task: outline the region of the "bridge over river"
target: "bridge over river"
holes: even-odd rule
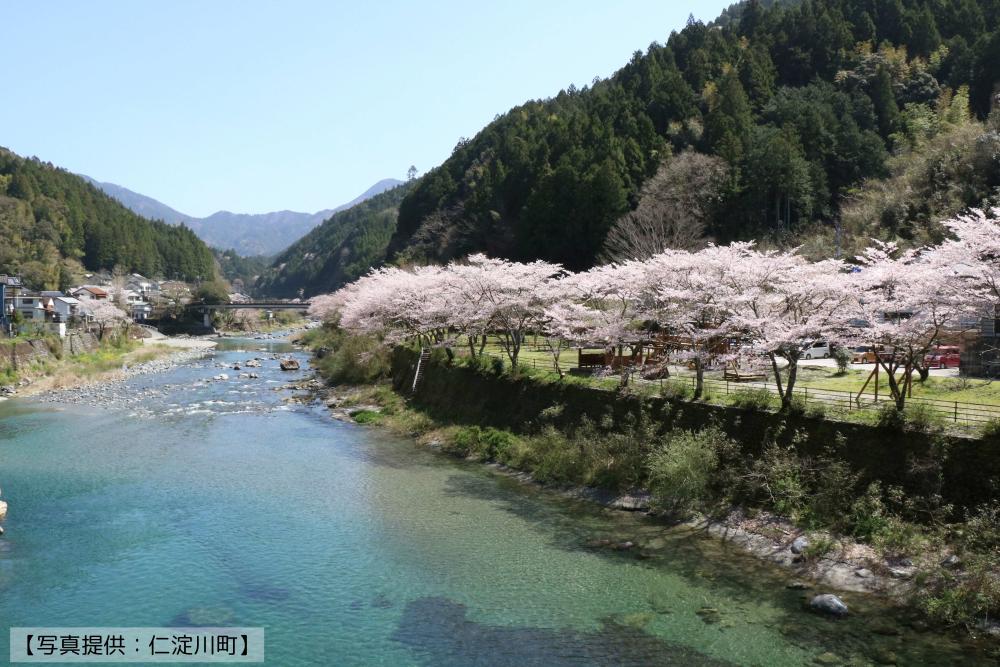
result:
[[[303,312],[307,311],[310,305],[308,301],[297,302],[285,301],[254,301],[250,302],[210,304],[198,303],[189,304],[187,308],[203,314],[203,322],[205,327],[211,327],[213,312],[220,310],[235,310],[252,309],[269,311],[284,310],[295,310]]]

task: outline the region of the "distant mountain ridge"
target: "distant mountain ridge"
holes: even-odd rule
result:
[[[204,218],[187,215],[157,200],[113,183],[99,181],[84,175],[80,175],[85,179],[136,213],[151,219],[160,219],[170,224],[185,224],[209,245],[223,250],[232,249],[244,256],[273,255],[281,251],[336,213],[351,207],[402,183],[396,179],[382,179],[351,201],[331,209],[326,209],[313,213],[308,213],[285,210],[259,214],[243,214],[222,210]]]

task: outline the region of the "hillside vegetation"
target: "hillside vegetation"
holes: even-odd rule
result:
[[[72,274],[80,269],[97,270],[118,267],[148,275],[192,280],[215,276],[215,266],[211,251],[190,229],[140,217],[78,176],[35,158],[26,159],[0,147],[0,250],[0,273],[18,274],[30,287],[55,289],[68,286]]]
[[[415,182],[411,181],[390,189],[344,211],[338,212],[280,254],[269,269],[257,280],[256,291],[271,296],[288,298],[298,296],[300,289],[307,296],[332,291],[366,273],[370,267],[379,265],[385,261],[387,245],[395,229],[399,205],[405,195],[412,190]]]
[[[694,150],[726,161],[728,177],[720,182],[703,224],[706,234],[721,241],[756,237],[786,243],[825,227],[831,255],[834,229],[844,205],[864,183],[902,173],[892,155],[936,148],[911,141],[920,124],[961,125],[954,103],[965,99],[973,116],[986,119],[1000,71],[1000,2],[994,0],[807,0],[796,3],[749,2],[728,11],[716,25],[692,21],[663,45],[654,44],[611,77],[578,90],[572,87],[547,100],[529,102],[502,115],[470,140],[461,140],[446,163],[428,173],[401,204],[398,226],[390,244],[390,256],[400,260],[447,260],[476,250],[522,260],[541,258],[581,270],[599,260],[609,230],[623,215],[639,206],[643,184],[681,152]],[[904,236],[915,232],[908,221],[922,216],[897,211],[875,220],[879,228],[852,231]],[[966,203],[996,196],[995,158],[990,177],[953,201]]]

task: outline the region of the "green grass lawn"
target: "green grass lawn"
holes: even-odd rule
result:
[[[826,404],[826,414],[857,420],[874,420],[875,409],[858,410],[854,404],[849,411],[846,404],[864,385],[874,367],[870,365],[863,368],[853,368],[842,374],[832,367],[799,366],[796,387],[804,392],[810,390],[844,392],[844,404]],[[953,403],[977,404],[1000,407],[1000,384],[985,380],[955,377],[930,377],[926,382],[919,382],[915,375],[912,392],[913,398]],[[519,354],[519,365],[523,373],[544,381],[558,381],[551,354],[543,348],[544,339],[529,338]],[[566,375],[564,381],[615,390],[619,381],[617,375],[592,376],[569,374],[577,365],[578,351],[572,348],[563,351],[560,358],[560,366]],[[753,386],[730,383],[725,387],[717,382],[709,383],[707,400],[720,403],[731,403]],[[662,386],[674,392],[689,384],[693,390],[692,372],[686,368],[676,367],[670,369],[672,376]],[[636,377],[631,389],[638,393],[654,395],[660,392],[661,384],[658,380],[643,380]],[[492,339],[484,350],[488,355],[502,359],[509,365],[505,351],[497,339]],[[878,395],[880,402],[890,400],[884,369],[880,374]],[[722,371],[707,371],[706,379],[719,381],[724,377]],[[874,396],[874,380],[865,389],[865,395],[870,401]],[[950,412],[944,404],[935,406],[942,414]],[[773,388],[773,379],[769,374],[767,382]],[[827,398],[834,398],[827,394],[822,395]],[[979,427],[972,423],[971,428]]]

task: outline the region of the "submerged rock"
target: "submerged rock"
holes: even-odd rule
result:
[[[848,614],[848,606],[837,596],[833,594],[821,594],[812,598],[809,604],[810,609],[816,612],[838,617],[842,617]]]

